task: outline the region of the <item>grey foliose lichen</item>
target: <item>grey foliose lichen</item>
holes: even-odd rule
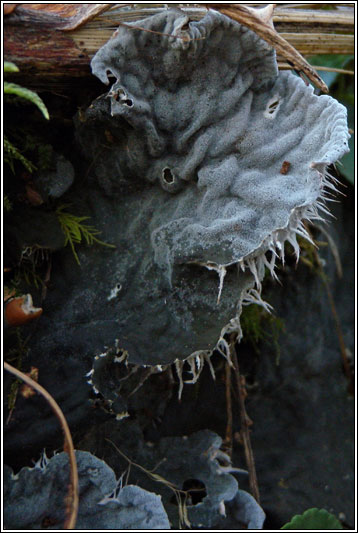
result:
[[[123,479],[129,476],[127,463],[118,481],[114,472],[107,463],[88,452],[76,450],[76,457],[79,480],[79,506],[76,529],[92,530],[119,529],[169,529],[184,519],[179,512],[178,499],[184,498],[186,514],[185,524],[194,527],[212,527],[225,515],[225,504],[234,505],[237,512],[236,520],[245,522],[247,514],[253,515],[252,510],[239,509],[235,502],[238,498],[238,484],[232,473],[240,470],[232,466],[229,457],[220,450],[222,439],[212,431],[204,430],[185,437],[167,437],[162,439],[153,447],[146,446],[143,441],[139,442],[129,451],[136,456],[131,476],[146,488],[130,484],[124,485]],[[4,521],[7,529],[61,529],[66,515],[66,500],[69,482],[69,466],[68,455],[63,452],[55,455],[49,460],[44,452],[33,468],[24,467],[15,475],[10,467],[5,466],[4,479]],[[121,458],[115,450],[117,463]],[[137,448],[138,457],[133,448]]]
[[[154,443],[146,441],[140,428],[135,420],[127,419],[116,425],[116,448],[110,446],[106,460],[111,464],[116,464],[117,471],[127,472],[128,463],[118,451],[130,457],[133,466],[125,477],[132,483],[134,479],[138,485],[147,491],[161,495],[163,504],[173,529],[185,526],[196,527],[213,527],[223,519],[226,507],[233,503],[238,491],[238,481],[234,476],[241,474],[247,477],[247,472],[233,466],[230,457],[221,451],[222,439],[215,433],[209,430],[202,430],[186,436],[164,437]]]
[[[73,184],[75,172],[72,163],[62,155],[54,152],[51,153],[51,161],[48,168],[45,170],[41,170],[33,177],[37,188],[41,194],[41,195],[46,201],[50,198],[60,198],[71,186]]]
[[[76,451],[76,456],[79,478],[79,508],[76,529],[88,530],[123,529],[170,529],[169,522],[160,497],[137,486],[127,486],[120,488],[113,471],[105,462],[87,452]],[[5,495],[4,520],[7,529],[61,529],[66,515],[66,499],[69,481],[69,470],[68,455],[63,452],[48,459],[45,453],[33,468],[23,467],[18,474],[14,475],[11,469],[6,466],[4,478],[4,491]]]
[[[239,489],[236,495],[229,503],[228,507],[234,518],[240,523],[245,525],[247,529],[263,529],[263,525],[266,517],[265,513],[252,495],[245,491]]]
[[[289,240],[298,255],[297,235],[308,237],[303,221],[320,220],[328,193],[336,191],[334,179],[327,173],[327,167],[338,160],[348,149],[348,134],[345,108],[329,96],[315,96],[313,89],[292,73],[278,72],[274,51],[252,31],[212,10],[200,21],[192,22],[182,10],[171,9],[126,27],[121,26],[107,44],[100,49],[92,60],[92,72],[107,84],[109,75],[116,79],[109,92],[95,101],[78,121],[77,134],[84,152],[91,160],[91,171],[102,189],[90,202],[94,218],[104,220],[106,235],[119,248],[106,263],[109,296],[120,283],[121,290],[101,308],[101,314],[115,310],[119,318],[116,337],[132,362],[147,365],[176,363],[180,373],[183,360],[189,358],[194,380],[216,345],[226,355],[225,332],[240,331],[239,317],[242,303],[263,303],[260,294],[265,265],[273,274],[277,257],[284,260],[284,242]]]
[[[188,490],[186,503],[187,507],[187,515],[192,528],[199,527],[213,527],[225,512],[225,504],[230,501],[236,496],[238,489],[238,484],[232,473],[238,470],[231,466],[231,459],[220,450],[222,439],[216,434],[208,430],[203,430],[188,436],[180,437],[167,437],[160,440],[157,450],[153,450],[153,457],[166,458],[160,465],[156,471],[164,478],[169,480],[178,487],[185,489],[192,485],[192,491]],[[168,490],[162,493],[164,505],[171,521],[174,525],[178,510],[173,498],[168,496]],[[198,488],[202,488],[203,495],[196,500]]]

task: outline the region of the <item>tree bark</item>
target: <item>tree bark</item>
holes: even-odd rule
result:
[[[42,4],[38,8],[39,4],[5,4],[4,31],[4,60],[15,62],[21,73],[6,76],[15,81],[17,77],[25,86],[39,88],[49,82],[54,86],[67,83],[74,78],[84,78],[91,76],[90,63],[91,59],[98,49],[108,40],[119,25],[143,18],[162,8],[164,4],[148,4],[139,10],[128,9],[129,4]],[[354,9],[317,10],[290,8],[280,5],[275,9],[273,19],[277,31],[303,55],[322,54],[354,54]],[[191,4],[187,9],[193,20],[202,18],[205,13],[203,6]],[[278,57],[280,67],[284,67],[283,58]]]

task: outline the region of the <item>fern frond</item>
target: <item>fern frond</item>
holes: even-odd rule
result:
[[[21,153],[9,140],[4,134],[3,144],[4,148],[4,160],[10,167],[13,173],[15,173],[14,168],[14,160],[20,161],[27,170],[31,173],[36,169],[36,166],[24,156]]]
[[[12,94],[18,96],[27,100],[31,102],[38,107],[46,119],[49,120],[49,114],[47,109],[42,99],[38,95],[38,94],[26,88],[22,87],[17,84],[4,81],[4,94]]]
[[[4,209],[6,212],[10,212],[12,210],[12,206],[13,207],[11,202],[7,195],[5,194],[3,198],[3,205]]]
[[[97,238],[96,235],[99,235],[101,232],[91,225],[83,224],[84,221],[89,219],[91,217],[85,216],[79,216],[63,211],[71,206],[65,204],[57,208],[56,213],[63,232],[65,236],[65,241],[64,245],[70,245],[72,251],[76,261],[80,266],[80,262],[74,245],[81,244],[83,239],[88,245],[92,245],[95,243],[108,247],[114,248],[116,247]]]

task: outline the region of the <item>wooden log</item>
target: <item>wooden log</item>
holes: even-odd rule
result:
[[[94,54],[111,36],[119,24],[126,24],[153,14],[164,8],[163,4],[147,4],[138,9],[132,9],[130,4],[5,4],[5,12],[9,13],[4,18],[4,59],[13,62],[20,68],[20,73],[10,75],[14,82],[17,78],[29,87],[41,88],[49,83],[53,86],[67,84],[74,78],[87,78],[91,76],[90,61]],[[354,9],[319,10],[297,9],[277,6],[272,19],[278,32],[303,55],[329,53],[354,54]],[[205,7],[192,5],[184,8],[194,21],[203,17],[206,11]]]

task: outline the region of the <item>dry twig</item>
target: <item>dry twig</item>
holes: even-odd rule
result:
[[[225,377],[226,399],[227,421],[226,429],[225,442],[225,450],[231,458],[232,453],[233,437],[233,419],[232,410],[231,387],[231,365],[226,361],[225,368]]]
[[[248,27],[273,47],[276,51],[282,57],[299,73],[303,72],[312,83],[325,93],[329,93],[328,88],[311,65],[303,58],[295,48],[291,45],[273,28],[272,17],[275,4],[270,4],[259,10],[242,5],[234,4],[205,4],[206,7],[215,9],[227,16]]]
[[[73,443],[70,431],[66,420],[60,408],[57,403],[49,393],[44,388],[31,378],[8,363],[4,362],[5,369],[23,381],[28,385],[34,389],[45,398],[53,410],[61,425],[64,435],[64,451],[68,453],[70,466],[70,478],[69,491],[66,509],[66,517],[63,529],[74,529],[77,517],[79,500],[79,491],[77,465],[75,455]]]
[[[318,249],[312,247],[312,251],[314,256],[314,266],[309,260],[307,263],[311,268],[315,268],[318,273],[326,291],[336,329],[344,372],[348,382],[348,391],[353,397],[355,388],[354,377],[354,373],[349,361],[340,319],[336,308],[332,292],[330,288],[329,282],[323,268],[321,260],[319,256]],[[333,240],[325,229],[318,225],[318,228],[327,238],[333,256],[335,261],[338,277],[342,279],[343,272],[338,250]],[[313,241],[313,237],[310,232],[306,224],[306,229]]]
[[[230,354],[234,367],[238,398],[238,401],[240,409],[240,436],[243,443],[247,467],[249,474],[249,484],[251,493],[258,503],[260,502],[260,498],[253,452],[250,437],[250,427],[253,423],[247,414],[245,406],[245,399],[247,395],[244,376],[240,375],[239,367],[235,347],[237,338],[236,334],[232,334],[230,341]]]
[[[154,472],[159,465],[156,466],[153,470],[149,470],[137,463],[133,461],[124,453],[118,448],[114,442],[107,438],[105,440],[111,444],[120,456],[126,460],[130,466],[134,466],[143,472],[154,481],[164,485],[171,490],[174,494],[178,505],[179,515],[179,522],[180,530],[184,525],[190,529],[191,525],[188,518],[186,501],[188,495],[188,491],[183,490],[178,487],[173,483],[167,480]],[[194,492],[195,488],[191,490]]]
[[[339,317],[337,312],[332,293],[327,280],[323,275],[322,280],[324,285],[326,289],[328,299],[330,304],[331,310],[335,324],[337,334],[339,343],[341,356],[344,372],[348,382],[348,391],[353,397],[354,393],[354,375],[347,356],[347,350],[345,344],[341,325]]]

